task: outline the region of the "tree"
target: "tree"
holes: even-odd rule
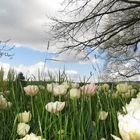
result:
[[[22,72],[19,72],[16,79],[17,83],[17,86],[19,83],[20,86],[25,87],[26,85],[26,83],[24,75]]]
[[[91,53],[96,50],[106,54],[106,58],[108,62],[106,66],[108,69],[112,64],[121,65],[126,66],[124,65],[129,65],[129,69],[125,72],[123,72],[119,69],[115,69],[121,76],[130,77],[136,75],[140,75],[140,53],[139,49],[138,44],[140,40],[140,0],[97,0],[99,1],[93,0],[67,0],[67,5],[64,11],[62,11],[66,13],[66,17],[60,18],[52,18],[55,23],[53,27],[54,39],[59,42],[64,42],[64,48],[61,52],[71,50],[81,51],[83,50],[87,52],[87,57]],[[75,7],[73,9],[69,7]]]
[[[11,52],[13,50],[14,46],[14,45],[9,44],[9,41],[11,40],[8,40],[4,41],[0,41],[0,58],[4,56],[9,57],[11,59],[14,54]]]

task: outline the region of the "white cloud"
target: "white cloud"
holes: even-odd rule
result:
[[[15,73],[18,74],[19,72],[23,72],[23,73],[26,78],[26,79],[31,78],[35,78],[37,81],[40,77],[41,80],[45,80],[44,79],[46,80],[49,79],[49,75],[50,74],[57,79],[57,78],[59,71],[62,72],[64,71],[62,69],[54,68],[49,68],[46,64],[45,66],[44,62],[39,62],[36,64],[29,66],[24,65],[20,65],[15,67],[11,67],[9,64],[0,62],[0,68],[1,66],[4,70],[5,74],[5,79],[8,73],[9,69],[14,69]],[[66,70],[65,72],[68,77],[68,79],[70,79],[74,81],[77,81],[79,76],[77,75],[79,75],[77,71],[73,70]],[[49,72],[49,74],[47,73]]]
[[[79,75],[77,71],[73,70],[68,70],[66,71],[66,75],[67,75],[69,80],[76,81],[80,80],[79,79]]]
[[[17,48],[18,47],[22,46],[23,47],[30,47],[34,49],[36,49],[40,51],[46,51],[47,46],[47,42],[51,37],[51,33],[46,33],[49,23],[51,26],[51,21],[46,17],[49,16],[57,16],[57,11],[58,11],[63,8],[62,4],[63,0],[9,0],[0,0],[0,40],[4,40],[11,39],[11,43],[15,44]],[[58,60],[66,62],[72,62],[76,63],[78,62],[81,64],[86,64],[89,62],[86,60],[82,61],[82,58],[86,55],[82,52],[78,53],[74,51],[69,54],[67,53],[63,54],[57,58]],[[50,49],[49,47],[50,52],[56,52],[61,48],[62,48],[64,44],[55,44],[55,42],[50,42]],[[61,15],[59,14],[59,16],[63,16]]]
[[[62,53],[55,58],[53,58],[61,62],[72,63],[77,63],[80,62],[78,63],[84,62],[85,64],[89,62],[87,61],[89,61],[87,55],[86,57],[87,53],[84,51],[78,52],[73,50],[72,51],[68,51],[64,53]]]
[[[15,44],[21,44],[16,46],[25,45],[27,46],[25,47],[32,47],[32,48],[40,50],[40,51],[45,50],[46,43],[50,35],[45,33],[46,29],[45,24],[49,24],[50,20],[47,19],[46,15],[51,16],[55,15],[56,11],[59,9],[61,0],[9,0],[0,0],[0,40],[4,40],[11,39],[11,41]]]
[[[99,58],[95,58],[94,56],[87,55],[87,52],[85,51],[77,52],[79,51],[72,50],[72,51],[70,50],[64,53],[62,53],[54,58],[52,59],[59,61],[57,62],[61,61],[59,62],[72,63],[78,63],[82,65],[87,64],[96,64],[96,65],[101,63],[101,60]]]

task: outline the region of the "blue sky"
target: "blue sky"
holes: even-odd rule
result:
[[[25,67],[28,66],[34,65],[40,62],[45,62],[45,59],[46,57],[52,59],[50,58],[55,58],[55,54],[43,52],[40,52],[40,51],[25,47],[16,47],[10,52],[13,53],[14,53],[14,55],[12,59],[10,59],[7,57],[2,57],[0,62],[8,64],[13,67],[17,67],[21,65],[21,64],[25,66]],[[71,70],[75,71],[81,76],[87,76],[87,77],[91,74],[89,73],[94,71],[93,70],[91,63],[83,64],[71,62],[59,62],[48,60],[46,62],[47,67],[50,67],[51,69],[56,68],[63,70],[65,67],[65,70]]]

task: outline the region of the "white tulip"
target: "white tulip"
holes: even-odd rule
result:
[[[128,83],[121,83],[123,84],[118,84],[116,87],[118,92],[121,93],[127,93],[128,90],[132,89],[132,86],[127,84]]]
[[[8,103],[6,99],[6,98],[3,97],[3,95],[0,95],[0,109],[6,109],[8,107]]]
[[[23,138],[17,140],[46,140],[40,137],[42,136],[38,136],[33,133],[29,134],[28,134]]]
[[[73,99],[79,99],[81,94],[81,93],[80,89],[74,88],[73,87],[70,91],[70,98]]]
[[[36,95],[39,91],[39,90],[38,86],[34,85],[29,85],[25,87],[24,86],[24,91],[25,91],[27,95],[32,96]]]
[[[101,138],[100,140],[107,140],[105,138]]]
[[[140,140],[140,124],[139,126],[140,122],[140,98],[135,98],[137,99],[132,99],[129,104],[126,104],[126,107],[123,107],[123,110],[126,110],[127,114],[126,115],[118,113],[118,125],[120,134],[122,138],[122,140]],[[118,139],[113,138],[116,140]]]
[[[63,82],[62,85],[64,85],[67,90],[70,86],[70,84],[66,82]]]
[[[110,87],[108,84],[104,84],[100,87],[106,92],[108,92]]]
[[[106,120],[108,115],[108,112],[102,111],[100,111],[99,114],[99,119],[102,120]]]
[[[127,105],[124,107],[123,106],[123,110],[131,114],[133,114],[133,112],[134,112],[140,108],[140,98],[132,98],[129,104],[125,104]]]
[[[52,102],[48,103],[45,107],[48,112],[57,113],[61,111],[62,111],[65,106],[65,102],[61,102],[57,101],[56,102]]]
[[[29,112],[24,111],[23,113],[19,113],[18,116],[18,121],[21,122],[26,123],[30,121],[32,116],[29,110]]]
[[[116,136],[111,134],[112,138],[115,140],[122,140],[120,138]]]
[[[58,96],[65,95],[67,92],[67,87],[64,85],[57,85],[59,86],[54,86],[53,92],[54,96]]]
[[[137,93],[137,98],[140,98],[140,92]]]
[[[19,123],[17,127],[17,131],[18,135],[23,136],[24,136],[29,132],[30,128],[31,127],[27,124],[23,123]]]
[[[59,85],[56,83],[49,83],[51,84],[47,84],[47,89],[49,92],[53,92],[54,85],[55,86]]]
[[[130,115],[131,114],[127,114],[125,115],[119,114],[118,117],[119,124],[118,122],[119,130],[120,134],[123,140],[140,140],[140,124],[139,126],[140,122],[140,119],[136,119],[135,117]]]
[[[11,102],[7,102],[7,106],[9,109],[12,105],[12,103]]]

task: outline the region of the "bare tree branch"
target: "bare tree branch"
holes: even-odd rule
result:
[[[14,54],[12,53],[12,49],[13,50],[15,46],[11,44],[9,44],[10,40],[5,40],[7,41],[0,41],[0,58],[4,56],[9,57],[11,60]]]
[[[68,4],[63,12],[66,12],[70,6],[75,4],[75,8],[71,10],[67,13],[66,17],[62,19],[60,18],[52,18],[55,24],[52,28],[52,32],[54,33],[54,41],[59,42],[63,42],[64,48],[59,52],[64,52],[70,50],[76,50],[83,51],[81,50],[87,51],[90,47],[90,51],[88,51],[86,56],[91,55],[89,54],[98,49],[101,52],[106,54],[106,59],[109,63],[104,66],[108,69],[107,70],[111,69],[110,72],[117,72],[120,76],[131,77],[136,75],[140,75],[140,51],[139,47],[140,37],[140,0],[98,0],[98,3],[94,0],[83,0],[82,2],[79,0],[67,0]],[[124,66],[122,69],[115,68],[118,66],[113,67],[109,65],[113,64],[113,63],[120,66]],[[124,71],[126,67],[127,64],[130,64],[125,73]],[[69,15],[70,12],[70,17]]]

